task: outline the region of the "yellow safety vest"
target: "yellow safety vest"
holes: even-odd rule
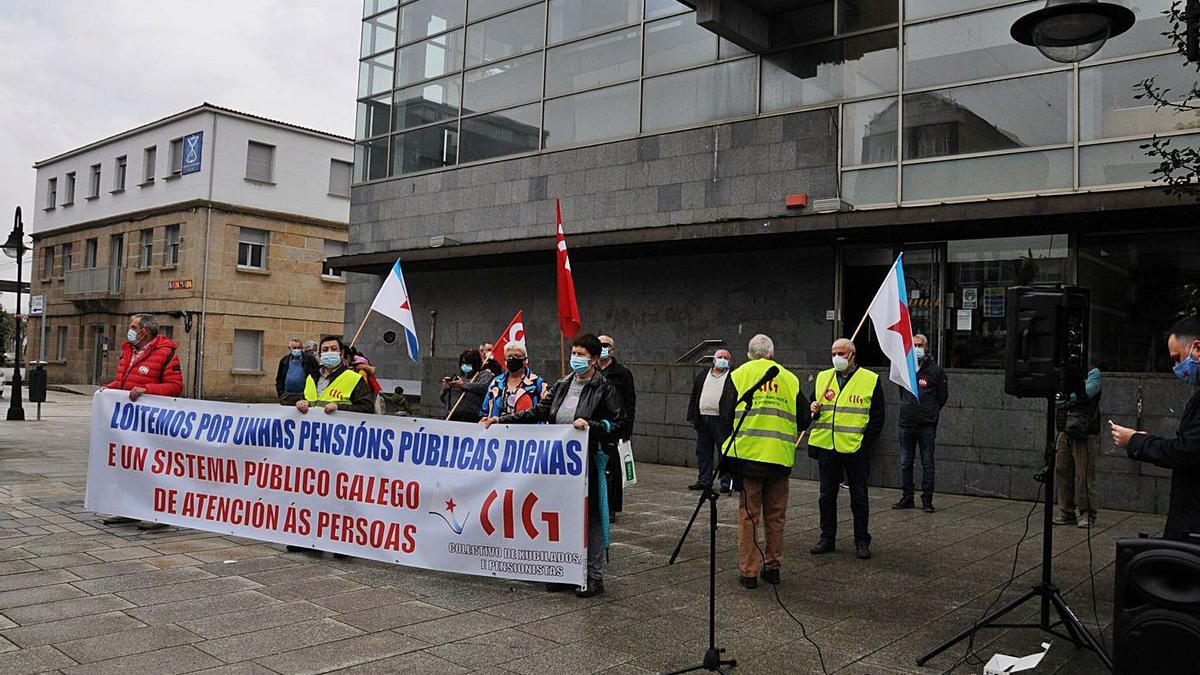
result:
[[[795,460],[795,449],[798,433],[796,402],[800,387],[798,378],[792,373],[780,367],[778,375],[761,386],[754,394],[744,423],[727,454],[737,458],[792,467]],[[730,375],[740,398],[749,387],[753,386],[770,367],[779,365],[766,358],[749,361],[736,369]],[[742,411],[747,406],[740,402],[737,409]]]
[[[335,403],[342,404],[351,402],[350,396],[361,379],[361,375],[357,372],[347,369],[330,383],[318,398],[316,383],[311,375],[307,377],[304,392],[305,399],[311,402],[320,403]]]
[[[878,379],[878,374],[860,367],[851,376],[844,388],[840,387],[834,368],[823,371],[817,375],[817,387],[824,385],[824,389],[818,389],[815,393],[816,400],[823,405],[810,428],[809,444],[818,448],[831,449],[847,454],[856,452],[862,447],[863,433],[868,423],[872,398]]]

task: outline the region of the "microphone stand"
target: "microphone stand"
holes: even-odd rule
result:
[[[724,659],[720,656],[727,650],[716,647],[715,630],[715,613],[716,541],[718,525],[718,513],[716,505],[718,495],[714,485],[718,483],[722,468],[728,458],[727,453],[744,422],[750,409],[750,401],[745,401],[746,405],[741,414],[733,431],[726,440],[724,450],[718,450],[710,480],[702,492],[695,509],[668,563],[670,566],[675,563],[705,501],[709,504],[709,644],[701,664],[673,671],[665,675],[676,675],[702,670],[706,670],[724,674],[737,665],[736,659]],[[750,390],[751,397],[756,388]]]

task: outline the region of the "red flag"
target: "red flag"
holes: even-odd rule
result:
[[[581,322],[574,287],[571,266],[568,255],[563,228],[561,210],[558,200],[556,198],[557,232],[557,289],[560,330],[566,338],[571,339],[581,330]]]
[[[510,342],[518,342],[524,345],[525,341],[525,334],[523,326],[522,310],[520,308],[502,335],[493,342],[493,353],[494,357],[498,356],[497,361],[503,364],[505,346]],[[528,357],[528,349],[526,346],[526,354]]]

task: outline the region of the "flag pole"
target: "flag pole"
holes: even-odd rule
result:
[[[869,315],[869,306],[867,312],[865,312],[856,329],[852,335],[849,341],[853,342],[864,325]]]
[[[364,327],[369,317],[373,311],[373,309],[369,309],[349,344],[350,347],[354,346]]]

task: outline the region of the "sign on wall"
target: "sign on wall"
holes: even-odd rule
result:
[[[202,147],[203,131],[199,131],[188,135],[183,138],[183,152],[181,172],[184,175],[200,171],[201,167]]]
[[[35,316],[39,316],[44,314],[45,294],[40,294],[38,295],[33,295],[29,296],[29,314]]]
[[[193,279],[183,279],[179,280],[168,280],[168,290],[188,290],[193,289]]]
[[[268,404],[239,404],[146,395],[132,403],[125,391],[107,390],[94,394],[85,507],[89,510],[428,569],[523,580],[584,584],[586,563],[587,434],[568,425],[494,425],[489,429],[467,423],[325,411],[316,407],[303,414],[293,407]]]

